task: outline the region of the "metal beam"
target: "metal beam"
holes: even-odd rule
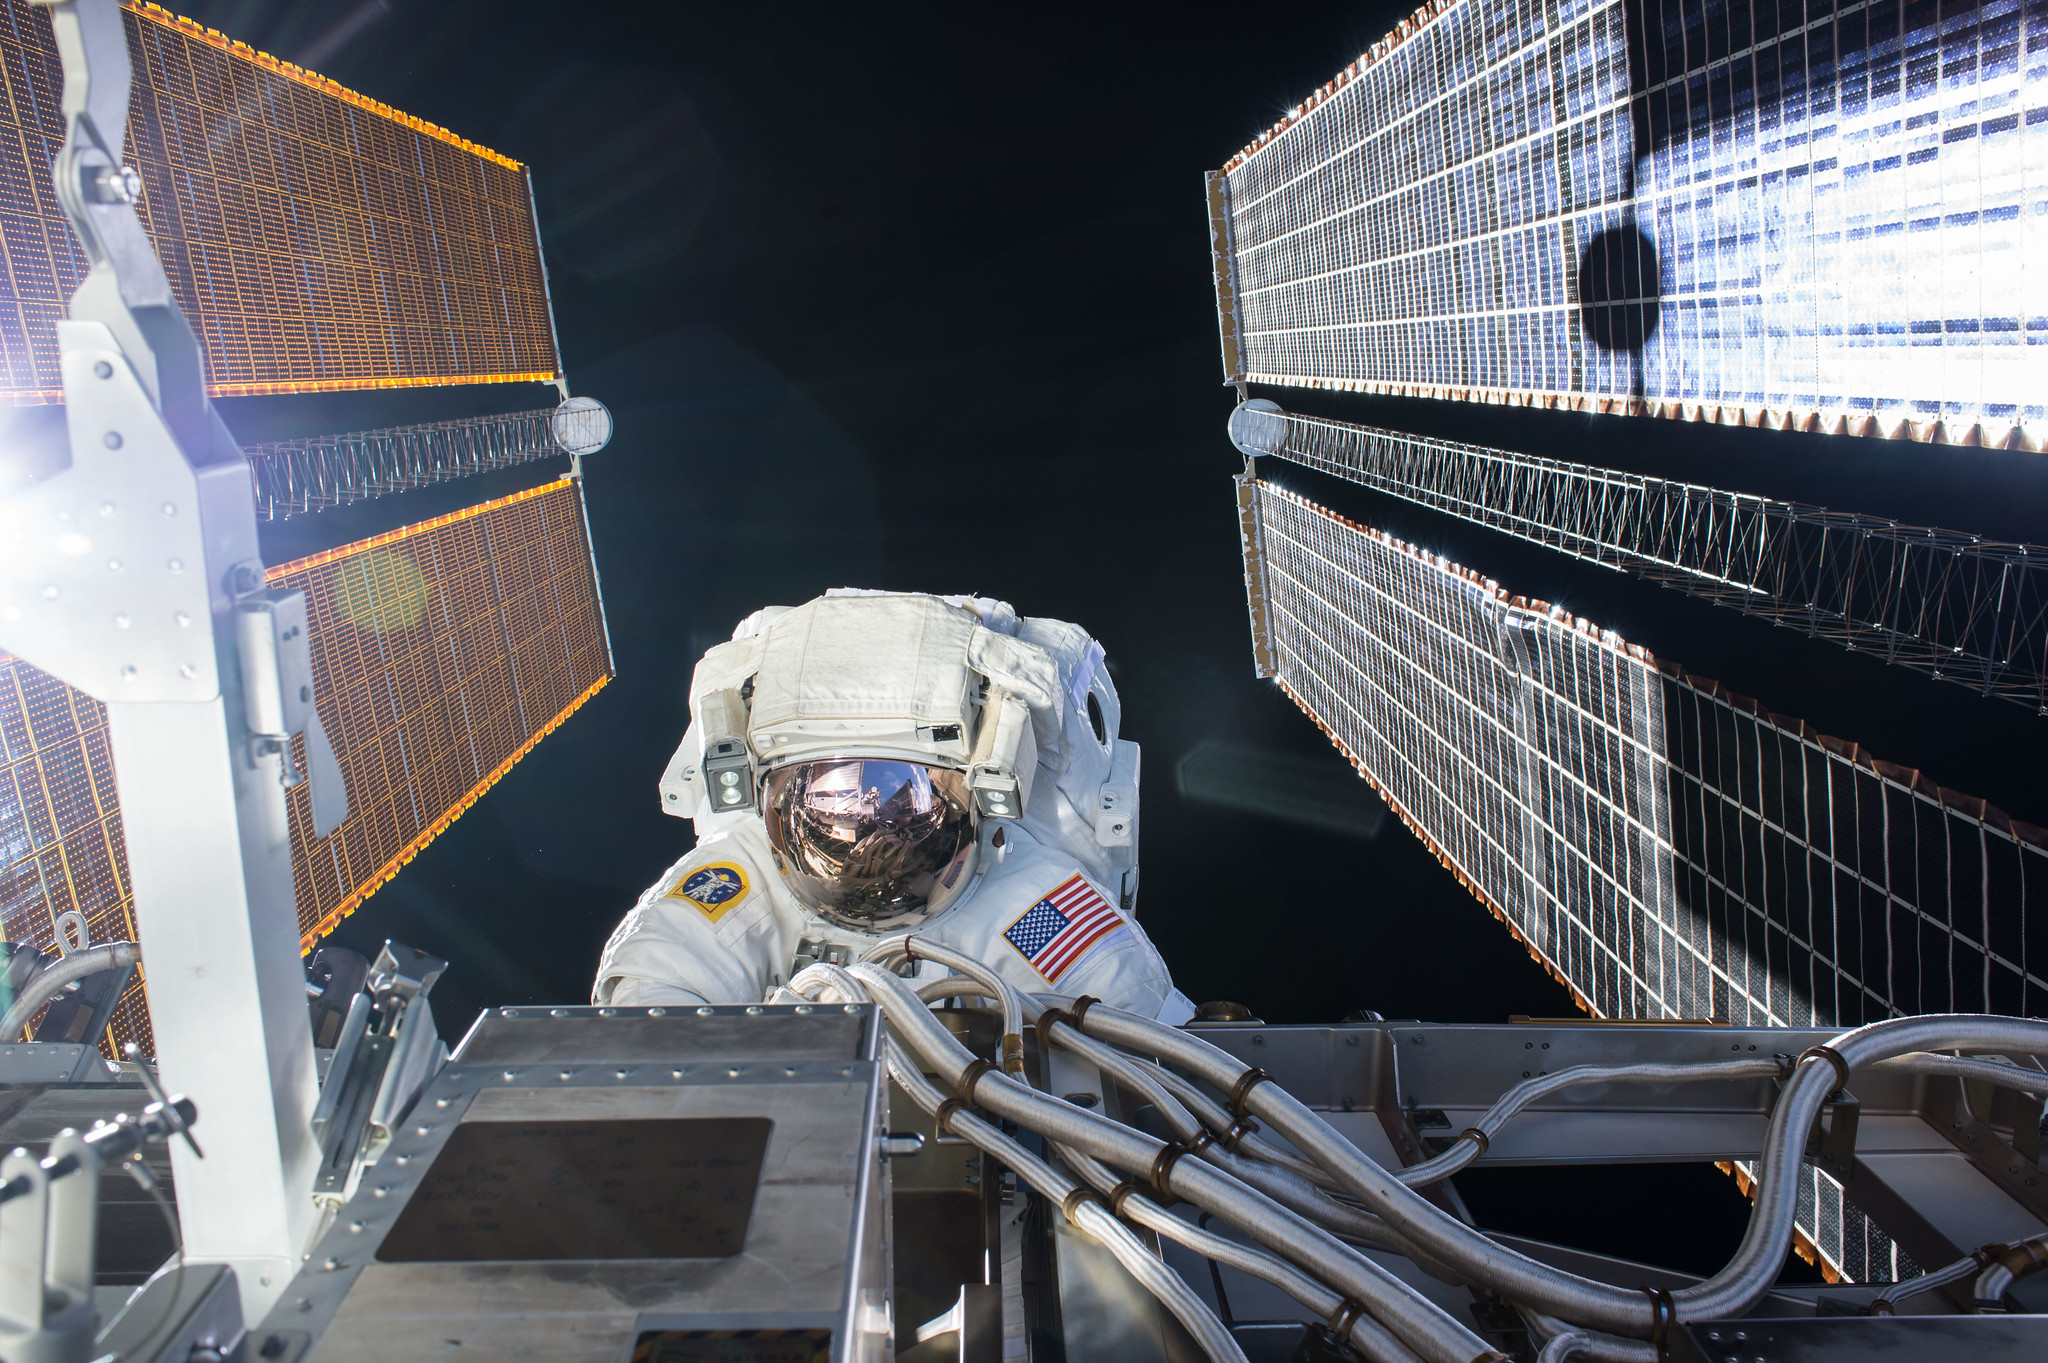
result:
[[[186,1257],[235,1267],[246,1318],[259,1318],[293,1273],[315,1223],[310,1191],[317,1153],[309,1134],[315,1076],[296,926],[283,781],[288,754],[253,733],[235,620],[265,590],[246,463],[206,398],[204,359],[134,212],[133,178],[119,162],[128,101],[128,50],[117,0],[59,0],[49,6],[64,67],[68,138],[53,170],[59,197],[94,266],[59,327],[72,460],[69,468],[8,500],[8,553],[0,563],[0,645],[106,703],[160,1070],[165,1086],[193,1098],[208,1159],[172,1149]],[[260,714],[283,705],[275,694],[253,708]]]

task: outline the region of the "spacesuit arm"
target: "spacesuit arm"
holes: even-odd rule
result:
[[[766,986],[765,973],[752,969],[751,953],[720,943],[696,908],[674,899],[662,898],[643,903],[627,915],[615,932],[601,960],[591,996],[595,1004],[654,1006],[758,1001]]]
[[[600,980],[592,1001],[601,1005],[636,1006],[674,1006],[707,1004],[708,1000],[686,988],[640,976],[613,976]]]

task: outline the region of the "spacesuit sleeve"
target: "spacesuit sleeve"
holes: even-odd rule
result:
[[[687,893],[704,894],[701,877],[736,866],[729,861],[699,867],[695,853],[663,876],[621,922],[603,951],[591,996],[597,1005],[655,1005],[749,1003],[760,1001],[767,987],[768,970],[752,934],[721,933],[716,929],[720,918]],[[754,908],[744,898],[733,901],[735,911]]]
[[[1104,949],[1090,952],[1057,983],[1058,992],[1074,995],[1091,995],[1116,1008],[1177,1024],[1189,1015],[1171,1016],[1181,998],[1160,955],[1134,921],[1130,921]]]

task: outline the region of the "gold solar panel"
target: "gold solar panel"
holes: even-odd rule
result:
[[[288,797],[301,943],[306,949],[380,887],[611,677],[611,663],[579,489],[566,479],[270,569],[273,589],[306,591],[319,707],[350,791],[351,815],[327,840],[314,839],[303,784]],[[52,951],[57,916],[74,907],[86,915],[94,942],[134,937],[136,930],[103,706],[22,662],[0,652],[0,933]],[[151,1050],[140,980],[119,1004],[108,1033],[112,1049],[132,1039]]]
[[[142,178],[141,218],[206,355],[211,393],[225,395],[552,379],[560,369],[529,183],[521,164],[159,8],[123,1],[134,83],[127,156]],[[47,13],[20,0],[0,0],[0,269],[0,405],[62,401],[54,325],[87,265],[54,196],[49,168],[63,140],[61,69]]]
[[[567,479],[269,570],[274,589],[306,591],[321,713],[347,782],[352,814],[326,841],[313,840],[305,786],[290,794],[295,879],[302,937],[307,946],[373,893],[610,677],[610,660],[578,488]]]
[[[135,940],[135,923],[105,708],[96,701],[0,651],[0,931],[9,942],[25,942],[55,956],[58,918],[73,909],[85,916],[91,942]],[[109,1033],[124,1041],[140,1033],[147,1045],[146,1019],[138,986],[133,985],[116,1010]]]

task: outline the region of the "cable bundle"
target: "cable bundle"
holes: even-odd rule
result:
[[[1374,1363],[1464,1363],[1506,1359],[1475,1332],[1362,1252],[1360,1245],[1400,1252],[1437,1277],[1488,1290],[1513,1303],[1543,1340],[1545,1363],[1576,1357],[1619,1363],[1652,1363],[1677,1321],[1742,1316],[1771,1288],[1789,1247],[1805,1140],[1823,1105],[1854,1070],[1882,1063],[2039,1089],[2048,1077],[2013,1065],[1935,1055],[1930,1051],[1971,1051],[2008,1056],[2048,1055],[2048,1023],[1996,1016],[1942,1015],[1893,1019],[1847,1032],[1797,1059],[1577,1068],[1517,1084],[1443,1155],[1402,1171],[1381,1167],[1269,1077],[1191,1034],[1086,998],[1022,994],[980,963],[924,938],[889,938],[850,968],[815,964],[776,993],[775,1001],[877,1002],[891,1026],[890,1076],[938,1125],[998,1159],[1109,1251],[1183,1324],[1212,1360],[1243,1363],[1242,1349],[1206,1304],[1129,1230],[1128,1221],[1281,1288]],[[1783,1077],[1765,1141],[1751,1220],[1740,1249],[1720,1274],[1678,1292],[1617,1287],[1552,1268],[1495,1242],[1414,1191],[1478,1159],[1493,1134],[1530,1102],[1575,1084],[1698,1082]],[[1071,1051],[1153,1105],[1173,1135],[1168,1141],[1033,1089],[1018,1062],[1026,1024],[1047,1044]],[[1003,1033],[997,1058],[975,1056],[930,1011],[946,998],[987,998],[1001,1008]],[[958,973],[914,989],[888,967],[915,954]],[[1182,1220],[1169,1209],[1186,1200],[1253,1241],[1244,1244]],[[1004,1122],[1041,1135],[1060,1163],[1034,1156],[1001,1128]],[[1293,1153],[1258,1135],[1261,1127],[1288,1142]]]

